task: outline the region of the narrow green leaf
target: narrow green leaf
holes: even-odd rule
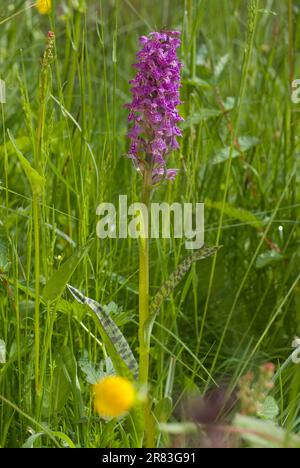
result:
[[[22,448],[33,448],[34,446],[35,441],[39,439],[42,436],[46,434],[43,432],[37,432],[39,433],[35,433],[29,436],[28,438],[22,446]]]
[[[30,138],[26,136],[22,136],[22,137],[17,138],[14,140],[17,147],[23,154],[31,149],[31,142]],[[5,152],[7,153],[7,156],[12,156],[15,152],[15,147],[11,141],[7,141],[5,144],[0,146],[0,156],[4,156]]]
[[[256,228],[262,228],[263,226],[262,221],[249,211],[241,208],[237,208],[225,202],[224,209],[224,214],[231,218],[236,219],[244,223],[249,224]],[[221,212],[223,209],[223,202],[214,202],[210,200],[206,199],[205,202],[205,206],[208,208],[215,209]]]
[[[210,88],[210,84],[206,81],[198,77],[194,77],[192,78],[187,78],[189,79],[183,78],[181,83],[192,86],[199,88]]]
[[[259,9],[258,12],[263,14],[276,16],[279,15],[275,12],[271,10],[267,9]]]
[[[74,356],[71,350],[67,347],[63,347],[60,351],[55,354],[53,360],[55,363],[52,379],[51,380],[49,375],[46,383],[42,408],[43,415],[46,417],[50,416],[59,412],[63,409],[71,393],[73,397],[74,416],[78,421],[84,414],[84,409],[79,382],[77,374],[77,364]]]
[[[62,359],[61,359],[59,353],[55,355],[55,366],[53,373],[52,380],[49,375],[46,381],[42,405],[42,413],[44,417],[48,417],[54,414],[61,412],[65,405],[71,392],[71,380],[68,375],[65,371]]]
[[[79,249],[67,260],[64,263],[59,269],[50,279],[45,286],[42,295],[45,301],[53,301],[60,297],[67,284],[78,265],[86,254],[87,254],[93,242],[92,238],[86,245]]]
[[[59,353],[59,357],[65,375],[70,383],[71,390],[73,399],[74,415],[76,420],[79,420],[84,417],[84,405],[82,397],[81,389],[78,377],[77,367],[77,363],[74,354],[70,348],[64,346]]]
[[[59,431],[54,431],[53,434],[56,437],[61,440],[62,440],[64,446],[67,447],[72,448],[76,448],[76,447],[72,440],[65,434]]]
[[[44,184],[44,179],[31,165],[28,160],[24,157],[22,153],[18,147],[12,135],[7,129],[8,135],[17,155],[23,169],[31,186],[32,192],[35,195],[39,195],[42,191]]]

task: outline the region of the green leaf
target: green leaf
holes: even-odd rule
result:
[[[195,78],[183,78],[182,81],[183,84],[196,87],[202,88],[206,88],[206,89],[210,87],[210,84],[206,81],[198,77],[193,77]]]
[[[17,144],[9,130],[7,129],[8,135],[16,153],[23,169],[31,186],[32,192],[34,195],[38,195],[42,192],[44,184],[44,179],[31,165],[28,160],[24,157],[22,153],[18,147]]]
[[[256,260],[256,265],[255,263],[256,268],[261,269],[272,264],[282,261],[284,258],[284,256],[278,252],[274,250],[269,250],[259,255]]]
[[[172,398],[168,396],[163,398],[156,404],[156,405],[154,409],[154,414],[156,418],[159,422],[167,422],[170,417],[172,413],[173,405]]]
[[[102,339],[106,347],[108,353],[113,363],[115,370],[120,374],[130,378],[134,377],[137,378],[138,372],[138,365],[127,341],[118,327],[103,307],[96,301],[85,296],[78,290],[68,284],[68,289],[76,300],[80,303],[88,306],[94,313],[96,317]]]
[[[42,295],[45,301],[53,301],[60,297],[64,290],[67,284],[78,265],[86,254],[87,254],[93,242],[92,238],[86,245],[79,249],[67,260],[63,264],[59,269],[50,279],[45,286]]]
[[[72,448],[76,448],[76,447],[72,440],[65,434],[59,431],[55,431],[51,434],[61,440],[62,440],[64,447]]]
[[[42,405],[42,413],[44,417],[48,417],[52,415],[60,412],[64,407],[67,401],[72,389],[71,380],[67,372],[65,372],[65,367],[61,356],[57,354],[54,360],[56,366],[53,372],[52,379],[49,375],[46,381]]]
[[[262,221],[250,212],[241,208],[237,208],[225,202],[224,209],[224,214],[231,218],[236,219],[244,223],[249,224],[256,228],[262,228],[263,226]],[[214,202],[206,198],[205,202],[205,206],[208,208],[215,209],[221,212],[223,208],[223,202]]]
[[[71,393],[73,394],[74,417],[78,420],[84,415],[84,407],[81,395],[81,391],[77,374],[77,364],[74,356],[71,350],[64,346],[54,357],[54,365],[55,365],[52,377],[48,376],[45,388],[42,409],[43,415],[46,417],[59,412],[63,409]]]
[[[23,154],[27,152],[31,149],[31,142],[30,138],[26,136],[22,136],[22,137],[17,138],[14,140],[15,144],[17,147]],[[12,156],[15,152],[15,147],[11,141],[7,141],[5,144],[0,146],[0,156],[4,156],[6,151],[7,156]]]
[[[240,147],[242,153],[244,153],[255,147],[260,143],[260,139],[256,137],[242,136],[243,137],[239,137],[238,140]]]
[[[224,113],[223,109],[217,108],[203,108],[198,111],[199,112],[194,113],[191,117],[187,118],[183,124],[182,123],[182,128],[185,129],[198,124],[204,121],[222,116]],[[231,111],[234,107],[235,103],[234,99],[229,97],[224,103],[226,112],[227,111]]]
[[[232,150],[232,158],[236,158],[240,156],[258,145],[260,141],[258,138],[254,137],[243,136],[238,138],[238,140],[240,147],[240,151],[238,150],[234,147]],[[215,155],[212,159],[212,164],[217,164],[222,163],[229,159],[230,157],[231,150],[231,146],[229,146],[216,153]]]
[[[259,416],[264,419],[271,420],[273,420],[278,416],[279,412],[279,408],[274,398],[270,396],[268,396],[265,401],[262,409],[259,413]]]
[[[220,109],[216,109],[202,108],[201,110],[195,113],[190,117],[186,119],[184,123],[182,124],[182,128],[185,129],[189,128],[202,122],[210,119],[220,117],[218,116],[222,115],[222,110]]]
[[[58,432],[52,432],[52,435],[57,438],[63,441],[63,445],[66,447],[71,448],[76,448],[76,447],[71,439],[65,434],[61,432],[57,431]],[[45,435],[49,435],[45,432],[38,432],[40,433],[35,433],[28,437],[28,438],[22,446],[22,448],[34,448],[34,444],[36,440],[38,440],[41,436]]]
[[[77,363],[74,354],[71,349],[65,346],[61,349],[60,353],[60,357],[63,367],[64,372],[70,382],[73,399],[74,415],[76,420],[79,420],[84,417],[84,404],[82,399],[82,395],[77,371]]]
[[[101,371],[97,370],[93,364],[85,358],[79,360],[78,364],[82,372],[85,374],[87,382],[92,385],[96,383],[99,379],[103,377],[103,375]]]
[[[28,437],[28,438],[22,446],[22,448],[33,448],[34,446],[35,441],[39,439],[42,436],[46,434],[43,432],[38,432],[40,433],[35,433]]]

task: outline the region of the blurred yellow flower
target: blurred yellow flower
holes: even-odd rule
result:
[[[93,386],[94,396],[94,407],[99,415],[105,418],[112,418],[122,416],[131,409],[135,402],[136,398],[136,392],[132,383],[125,378],[118,376],[106,376],[99,381]]]
[[[50,13],[52,4],[51,5],[51,0],[37,0],[37,2],[36,7],[41,15]]]

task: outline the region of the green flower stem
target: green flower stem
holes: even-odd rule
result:
[[[147,232],[149,227],[148,218],[144,223],[143,229],[145,234],[140,238],[139,257],[139,382],[142,387],[148,388],[149,370],[149,363],[150,341],[151,338],[147,324],[149,317],[149,242]],[[142,203],[146,206],[149,214],[149,209],[151,193],[151,185],[152,179],[150,170],[145,172],[143,183]],[[147,445],[152,445],[147,434],[151,433],[150,429],[151,417],[150,419],[149,403],[146,401],[144,408],[144,430],[146,435]]]

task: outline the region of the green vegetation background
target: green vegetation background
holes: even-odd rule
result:
[[[185,119],[180,151],[172,155],[169,167],[178,167],[180,172],[175,182],[155,192],[155,201],[206,202],[205,239],[207,245],[223,244],[215,262],[209,259],[195,265],[164,305],[154,329],[151,353],[151,378],[153,395],[158,401],[166,394],[172,394],[175,410],[190,391],[203,392],[214,385],[213,381],[235,383],[245,371],[267,361],[282,363],[289,357],[294,336],[300,333],[299,240],[299,106],[291,102],[291,81],[300,76],[298,47],[300,39],[298,28],[300,11],[300,1],[192,0],[118,0],[86,1],[87,9],[71,8],[71,2],[56,1],[51,17],[43,17],[33,8],[14,15],[31,2],[16,1],[0,2],[0,78],[6,81],[7,102],[1,106],[0,147],[0,337],[6,344],[6,363],[0,364],[0,393],[7,401],[0,404],[0,446],[22,446],[30,434],[30,427],[37,431],[36,421],[47,422],[50,431],[60,431],[55,443],[50,437],[43,439],[43,445],[64,444],[67,435],[78,446],[128,445],[122,424],[112,427],[99,422],[93,415],[90,388],[81,369],[76,364],[82,357],[99,364],[103,354],[94,320],[88,313],[84,314],[67,292],[52,304],[40,303],[40,375],[44,392],[39,403],[34,384],[34,319],[36,246],[34,240],[32,190],[12,141],[34,168],[34,144],[40,113],[39,102],[40,62],[48,29],[56,34],[56,56],[47,85],[45,125],[38,169],[45,180],[43,195],[39,198],[41,290],[60,265],[95,236],[97,204],[105,201],[117,203],[119,194],[128,194],[130,200],[139,201],[140,183],[131,163],[125,156],[128,148],[126,103],[130,100],[128,80],[134,76],[133,64],[138,47],[138,36],[163,28],[179,29],[183,32],[180,56],[184,64],[181,113]],[[137,344],[138,254],[136,241],[112,239],[95,243],[83,257],[70,280],[71,284],[103,304],[113,302],[112,315],[136,353]],[[181,240],[151,242],[151,293],[155,292],[187,253]],[[274,393],[280,405],[280,422],[297,426],[300,374],[296,366],[289,365]],[[168,376],[170,364],[176,372],[171,388]]]

